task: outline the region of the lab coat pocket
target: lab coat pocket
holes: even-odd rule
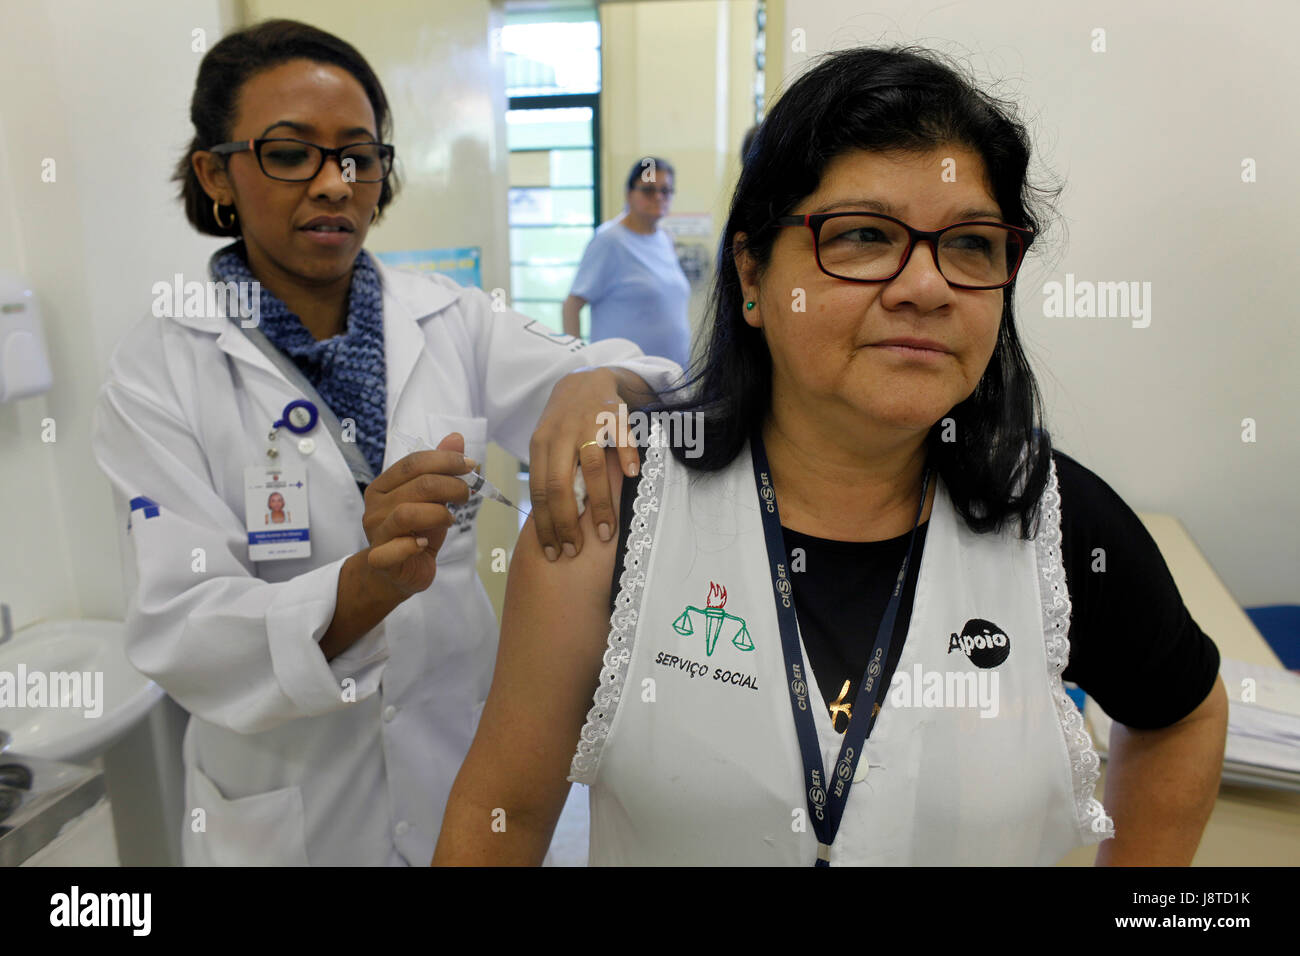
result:
[[[452,432],[459,432],[465,439],[465,455],[479,463],[481,469],[486,466],[487,434],[487,418],[457,416],[445,414],[428,414],[426,425],[429,445],[434,448],[444,437]],[[474,560],[474,533],[476,517],[484,501],[480,498],[475,498],[463,505],[453,505],[449,508],[456,522],[450,529],[439,552],[438,561],[443,564],[466,559]]]
[[[184,831],[185,865],[226,866],[309,866],[305,846],[305,816],[300,788],[293,786],[232,800],[226,798],[211,780],[194,765],[187,767],[187,815]],[[197,823],[202,818],[204,830],[195,833]]]
[[[482,464],[486,453],[487,437],[487,418],[471,417],[435,413],[426,415],[427,440],[430,447],[435,447],[444,437],[453,432],[459,432],[465,439],[465,454]]]

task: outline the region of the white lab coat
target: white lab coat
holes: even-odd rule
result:
[[[327,662],[317,644],[333,618],[340,565],[368,544],[362,525],[364,502],[340,450],[321,424],[314,430],[315,453],[301,454],[295,436],[281,430],[279,460],[307,467],[312,554],[304,559],[250,563],[244,515],[244,467],[266,462],[267,434],[287,402],[302,397],[232,321],[217,318],[151,317],[137,324],[115,351],[95,414],[93,448],[104,473],[127,500],[143,495],[159,506],[156,516],[133,510],[130,524],[139,583],[128,612],[129,659],[192,714],[185,737],[186,800],[183,843],[186,864],[426,865],[432,855],[450,787],[472,739],[495,661],[498,625],[475,567],[475,531],[449,531],[431,588],[405,602],[340,656]],[[489,438],[522,459],[554,383],[564,374],[582,366],[623,365],[661,389],[680,372],[669,360],[645,357],[625,339],[589,344],[550,332],[514,311],[494,312],[488,295],[441,277],[379,267],[383,282],[388,426],[436,442],[453,430],[464,434],[467,454],[483,462]],[[407,452],[390,441],[384,468]]]

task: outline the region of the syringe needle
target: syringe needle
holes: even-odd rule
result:
[[[457,476],[467,484],[472,494],[479,494],[513,508],[523,514],[527,514],[497,489],[483,476],[475,471],[466,474]]]
[[[479,473],[472,471],[465,474],[451,476],[458,478],[468,485],[471,495],[478,494],[512,508],[521,514],[527,516],[527,512],[517,506]],[[393,436],[404,442],[412,452],[428,450],[428,443],[394,428],[390,430]]]

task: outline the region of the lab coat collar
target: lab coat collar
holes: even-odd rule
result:
[[[450,288],[429,281],[428,277],[410,271],[391,268],[375,258],[374,261],[381,277],[385,293],[385,307],[386,332],[390,301],[394,302],[397,308],[407,318],[419,322],[440,311],[459,299],[461,292],[460,287]]]
[[[391,423],[395,420],[398,401],[425,346],[425,337],[420,323],[460,299],[460,288],[449,288],[418,274],[388,267],[376,261],[384,289],[384,326],[387,384],[386,405],[387,420]]]
[[[456,302],[462,293],[459,287],[449,287],[416,273],[391,268],[374,258],[382,282],[387,383],[386,408],[388,419],[392,421],[398,400],[424,347],[424,338],[421,323]],[[207,316],[186,316],[182,314],[170,316],[174,321],[190,329],[217,334],[217,346],[233,358],[249,363],[278,376],[279,372],[236,324],[237,320]]]

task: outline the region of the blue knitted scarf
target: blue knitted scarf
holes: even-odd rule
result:
[[[383,330],[382,289],[380,277],[369,255],[363,249],[355,260],[349,294],[346,332],[318,342],[284,303],[262,285],[260,299],[260,329],[274,345],[294,362],[340,421],[349,417],[356,422],[356,441],[376,476],[382,471],[386,436],[386,370]],[[215,282],[253,282],[242,240],[218,250],[209,261],[209,269]]]

